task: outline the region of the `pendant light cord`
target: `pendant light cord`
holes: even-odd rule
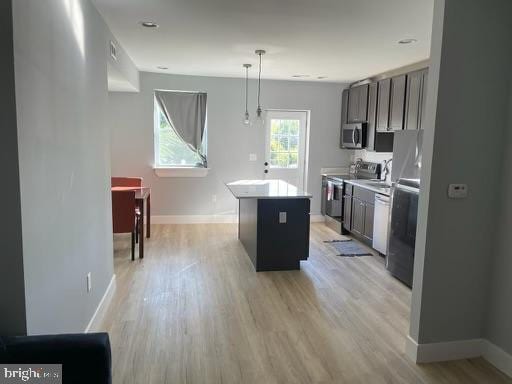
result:
[[[246,81],[245,94],[245,98],[246,114],[248,113],[248,67],[246,67]]]
[[[258,83],[258,107],[260,107],[260,101],[261,77],[261,73],[262,59],[262,55],[263,54],[259,53],[259,66]]]

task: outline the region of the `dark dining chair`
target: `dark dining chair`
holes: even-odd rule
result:
[[[139,177],[111,177],[111,187],[134,187],[139,188],[143,186],[143,178]],[[138,237],[139,233],[137,230],[135,237],[135,241],[138,242]],[[136,201],[137,207],[140,211],[141,206],[140,208],[138,201],[137,203]]]
[[[136,206],[135,191],[131,191],[112,191],[112,208],[113,230],[113,234],[124,233],[131,233],[131,257],[134,261],[136,235],[142,230],[142,226],[140,224],[140,212]],[[144,236],[141,233],[140,236]]]
[[[111,186],[114,187],[142,187],[143,179],[139,177],[111,177]]]

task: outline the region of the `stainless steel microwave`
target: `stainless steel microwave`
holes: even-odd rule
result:
[[[349,124],[344,124],[342,128],[341,143],[342,148],[357,149],[364,148],[366,147],[367,127],[367,123],[353,123]]]

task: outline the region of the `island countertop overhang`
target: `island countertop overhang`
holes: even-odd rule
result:
[[[308,192],[300,190],[297,187],[282,180],[240,180],[231,182],[225,184],[236,199],[245,199],[249,198],[258,199],[283,199],[312,198],[313,196]]]

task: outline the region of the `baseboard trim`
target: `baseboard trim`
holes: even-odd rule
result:
[[[151,216],[152,223],[157,224],[212,224],[233,223],[237,223],[238,219],[237,215],[162,215],[158,216]]]
[[[434,343],[418,344],[408,335],[405,349],[408,356],[412,360],[418,363],[425,363],[465,359],[477,357],[482,355],[482,349],[483,339],[476,339],[446,342]]]
[[[325,222],[325,216],[321,215],[322,214],[318,214],[316,215],[310,215],[310,222],[313,223],[321,223]]]
[[[110,282],[104,294],[97,307],[86,328],[84,332],[87,333],[93,331],[101,319],[105,311],[108,307],[115,291],[116,281],[116,276],[115,273],[112,277]]]
[[[234,223],[238,223],[238,215],[157,215],[151,217],[152,223],[155,224],[217,224]],[[310,215],[310,219],[311,223],[324,222],[326,218],[322,215]]]
[[[510,377],[512,377],[512,355],[508,353],[499,347],[488,340],[484,340],[483,345],[482,356],[488,361],[501,371]]]
[[[496,345],[485,339],[475,339],[436,343],[420,344],[416,343],[409,335],[406,340],[405,351],[408,358],[417,363],[428,363],[455,360],[470,359],[468,358],[482,357],[501,371],[512,378],[512,356]]]

